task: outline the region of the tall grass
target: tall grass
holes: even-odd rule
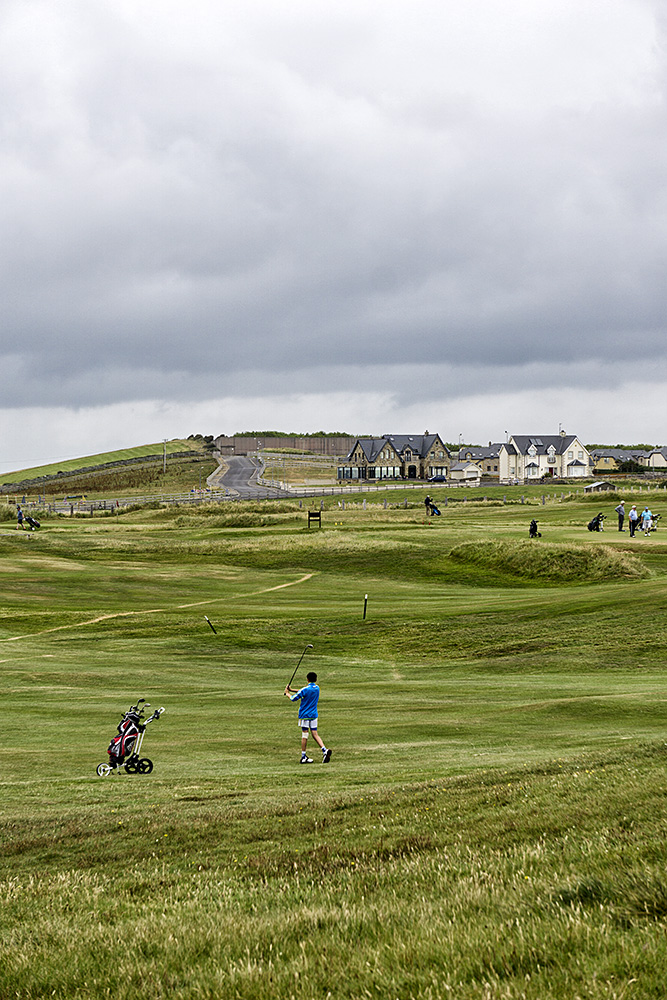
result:
[[[618,579],[640,579],[649,575],[648,569],[635,554],[617,550],[609,546],[571,545],[530,541],[469,541],[453,548],[450,554],[452,559],[491,570],[499,570],[524,579],[537,580],[547,583],[573,582],[586,583]]]

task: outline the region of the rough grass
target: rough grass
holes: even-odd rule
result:
[[[176,795],[172,804],[139,806],[111,784],[107,815],[69,811],[63,822],[25,823],[16,831],[23,839],[20,853],[7,855],[0,885],[0,932],[4,943],[0,988],[7,997],[113,998],[224,998],[329,997],[358,1000],[364,997],[560,1000],[574,998],[663,998],[667,946],[667,896],[664,875],[666,823],[655,802],[665,799],[664,751],[648,746],[620,754],[525,769],[331,796],[296,793],[282,801],[235,804],[209,785]]]
[[[534,580],[546,583],[561,583],[565,582],[588,583],[619,579],[641,579],[649,575],[649,571],[636,555],[604,545],[592,546],[540,542],[540,539],[527,541],[472,541],[463,543],[451,550],[450,557],[460,562],[511,575],[526,580]]]
[[[409,509],[330,511],[331,526],[321,532],[282,523],[218,529],[215,510],[191,519],[185,511],[137,511],[112,520],[50,521],[33,537],[6,528],[0,536],[4,575],[0,645],[2,736],[0,752],[0,998],[202,1000],[383,997],[404,1000],[663,1000],[667,954],[666,750],[667,550],[658,538],[641,539],[631,552],[626,535],[602,540],[585,532],[585,505],[554,506],[541,512],[551,540],[528,541],[525,509],[462,503],[433,525]],[[144,744],[157,766],[150,778],[93,776],[122,708],[140,694],[168,708]],[[294,709],[280,693],[307,641],[315,644],[307,659],[323,681],[321,733],[335,749],[331,766],[299,767]],[[583,579],[587,553],[626,560],[639,572]],[[554,548],[548,576],[519,576],[522,561]],[[562,552],[579,561],[577,576],[562,578]],[[490,541],[506,546],[499,566],[487,563]],[[482,555],[477,563],[449,555],[467,544]],[[262,519],[272,512],[239,504],[238,512]],[[296,513],[273,507],[277,519]]]

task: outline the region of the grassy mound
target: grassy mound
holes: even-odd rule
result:
[[[505,574],[524,580],[538,580],[542,582],[558,584],[568,582],[599,582],[622,579],[640,579],[648,575],[648,570],[635,555],[617,550],[609,546],[594,546],[521,541],[469,541],[456,546],[450,553],[451,558],[461,563]]]

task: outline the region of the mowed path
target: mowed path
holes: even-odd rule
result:
[[[223,599],[218,597],[199,601],[176,605],[171,607],[119,612],[102,615],[91,619],[50,628],[17,636],[0,639],[2,643],[13,642],[59,631],[90,625],[115,618],[156,614],[218,603]],[[252,597],[298,585],[306,582],[313,577],[314,573],[307,573],[295,580],[285,583],[233,595],[225,596],[224,600],[245,598]]]

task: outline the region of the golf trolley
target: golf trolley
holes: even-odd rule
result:
[[[136,705],[132,705],[122,717],[117,729],[117,734],[112,740],[108,748],[109,761],[98,765],[96,771],[98,776],[105,777],[114,772],[119,774],[122,767],[126,773],[147,775],[153,771],[153,762],[148,758],[141,758],[141,751],[146,727],[151,722],[159,718],[164,711],[164,707],[155,710],[152,715],[144,719],[143,714],[150,705],[143,699],[139,699]]]

